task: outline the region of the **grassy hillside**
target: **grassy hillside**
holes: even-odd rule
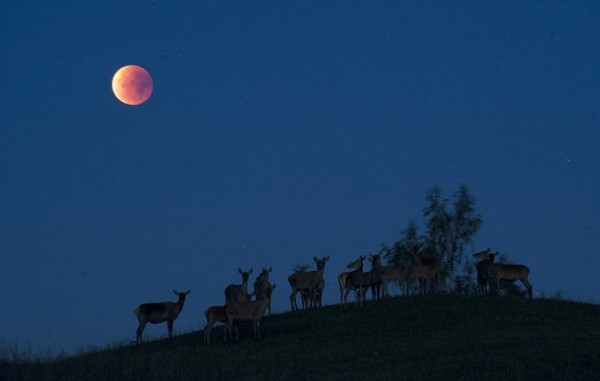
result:
[[[222,345],[222,326],[213,329],[213,345],[203,346],[201,331],[177,336],[172,340],[159,340],[138,346],[127,346],[88,353],[46,363],[31,363],[0,362],[0,380],[286,380],[425,379],[534,380],[538,379],[595,380],[600,374],[600,306],[588,304],[551,300],[529,300],[517,297],[439,296],[399,297],[375,303],[370,302],[361,310],[350,309],[346,314],[337,306],[328,306],[321,309],[274,315],[263,320],[263,341],[252,341],[251,325],[242,325],[242,341],[233,345]]]

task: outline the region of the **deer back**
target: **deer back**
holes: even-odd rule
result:
[[[136,311],[137,318],[141,320],[145,320],[151,323],[158,323],[163,322],[170,319],[174,320],[178,315],[180,311],[174,302],[164,302],[162,303],[145,303],[140,305]]]

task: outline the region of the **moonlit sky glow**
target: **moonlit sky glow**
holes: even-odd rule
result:
[[[312,257],[332,256],[326,267],[325,304],[337,303],[340,295],[334,279],[358,255],[377,252],[381,244],[392,244],[412,219],[422,231],[426,191],[437,184],[448,197],[466,183],[484,222],[467,254],[490,247],[507,255],[510,260],[530,266],[535,296],[561,294],[568,299],[599,302],[600,245],[600,52],[598,48],[600,1],[487,2],[257,1],[35,1],[2,1],[0,8],[0,296],[0,344],[59,352],[134,340],[137,323],[132,311],[141,302],[176,300],[171,289],[192,290],[175,325],[175,334],[203,328],[205,307],[224,303],[223,288],[240,281],[238,269],[254,268],[253,280],[262,267],[273,267],[274,313],[290,310],[288,277],[296,264],[313,264]],[[131,108],[119,102],[111,92],[112,74],[125,64],[139,64],[151,73],[155,87],[151,98],[145,104]],[[148,338],[166,335],[166,325],[145,327]]]

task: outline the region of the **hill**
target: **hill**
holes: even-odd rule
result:
[[[213,345],[203,346],[201,331],[176,336],[171,340],[157,340],[137,346],[120,346],[47,362],[35,361],[22,362],[4,361],[0,363],[0,380],[314,380],[372,380],[423,379],[534,380],[538,379],[583,380],[597,379],[600,374],[600,305],[544,299],[530,300],[518,297],[492,297],[437,295],[429,296],[397,297],[380,302],[369,302],[361,309],[342,312],[339,305],[327,306],[321,309],[286,313],[266,317],[262,324],[263,339],[260,343],[252,340],[252,326],[247,324],[242,325],[241,342],[231,345],[222,345],[222,327],[213,329]]]

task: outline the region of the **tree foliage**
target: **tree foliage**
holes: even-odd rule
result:
[[[437,186],[432,187],[425,195],[426,207],[422,210],[425,221],[425,236],[419,236],[416,223],[412,220],[401,235],[401,239],[388,248],[383,245],[381,251],[391,264],[407,266],[413,261],[415,245],[420,245],[420,253],[425,256],[438,256],[442,258],[442,265],[440,272],[441,280],[451,280],[452,287],[458,291],[465,291],[473,288],[472,263],[464,254],[465,249],[473,240],[482,223],[481,216],[475,212],[475,198],[470,194],[466,185],[461,185],[450,199],[444,198],[441,189]]]
[[[401,233],[402,237],[401,240],[397,241],[390,247],[382,245],[380,252],[390,265],[407,267],[413,262],[413,247],[423,241],[422,238],[417,235],[417,226],[414,221],[410,221],[406,229]]]

